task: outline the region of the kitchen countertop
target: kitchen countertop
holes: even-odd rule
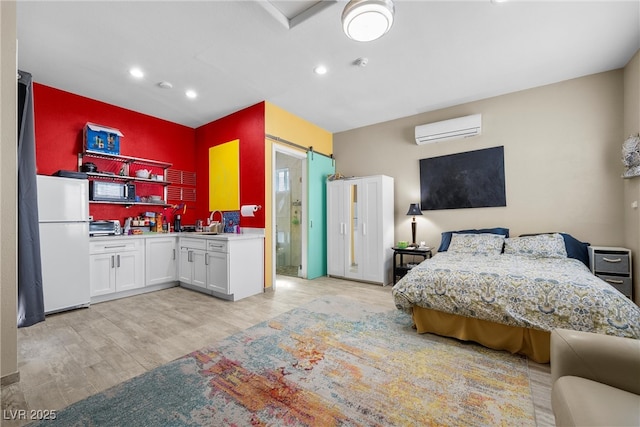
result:
[[[174,237],[182,237],[206,239],[217,240],[238,240],[249,239],[264,238],[264,235],[260,233],[252,232],[238,234],[234,233],[228,233],[212,234],[205,232],[192,232],[152,233],[148,233],[133,235],[96,236],[90,237],[91,241],[118,239],[132,239],[151,238]]]

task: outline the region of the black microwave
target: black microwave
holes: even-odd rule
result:
[[[136,198],[135,184],[106,181],[92,180],[89,187],[89,199],[92,201],[102,201],[125,202],[135,202]]]

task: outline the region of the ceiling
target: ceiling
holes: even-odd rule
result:
[[[463,1],[395,1],[395,21],[389,33],[374,42],[364,43],[351,40],[342,33],[340,17],[347,0],[315,1],[35,1],[17,0],[18,68],[31,73],[36,82],[194,128],[265,100],[334,133],[550,83],[624,67],[640,46],[640,1],[534,1],[512,0],[503,4],[485,0]],[[145,78],[136,80],[127,71],[134,65],[144,70]],[[329,72],[321,76],[312,73],[317,64],[324,64]],[[185,89],[194,89],[199,97],[187,100]],[[354,64],[361,56],[369,60],[365,68]],[[163,89],[157,85],[162,81],[171,82],[173,89]]]

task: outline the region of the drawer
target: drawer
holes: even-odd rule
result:
[[[207,250],[209,251],[218,252],[222,252],[227,253],[228,251],[228,243],[227,241],[219,240],[208,240],[207,243]]]
[[[597,274],[597,276],[609,284],[613,286],[626,296],[631,298],[632,292],[632,279],[629,277],[612,276],[600,274]]]
[[[119,239],[121,240],[104,241],[96,242],[90,242],[89,251],[90,249],[90,254],[113,253],[119,252],[138,251],[142,246],[143,240],[139,239],[135,239],[127,240]]]
[[[195,238],[183,238],[181,237],[179,241],[179,246],[182,248],[197,249],[206,250],[206,245],[207,241],[205,239]]]
[[[594,269],[596,273],[612,273],[629,275],[630,271],[629,253],[625,252],[617,252],[613,251],[609,252],[602,252],[596,251],[594,254]]]

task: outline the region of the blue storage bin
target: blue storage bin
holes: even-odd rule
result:
[[[87,123],[84,128],[85,151],[104,153],[116,155],[120,155],[120,138],[124,135],[117,129],[103,126],[92,123]]]

